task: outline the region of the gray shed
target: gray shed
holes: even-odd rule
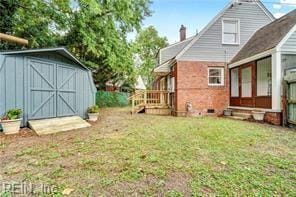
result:
[[[92,77],[91,71],[80,62],[64,48],[51,48],[49,49],[39,49],[15,51],[0,52],[0,117],[8,110],[14,108],[18,108],[23,110],[23,121],[22,126],[27,126],[27,121],[30,120],[42,119],[77,115],[85,119],[88,106],[95,105],[95,99],[96,89]]]

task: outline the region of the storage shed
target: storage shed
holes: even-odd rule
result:
[[[51,48],[47,49],[40,49],[13,51],[0,52],[0,116],[10,109],[18,108],[23,110],[23,121],[22,126],[27,126],[28,120],[32,120],[72,116],[79,116],[85,119],[88,106],[95,105],[95,99],[96,89],[92,77],[91,71],[70,53],[64,48]]]

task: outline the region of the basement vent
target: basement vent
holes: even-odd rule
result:
[[[215,113],[215,110],[213,109],[209,109],[208,108],[207,113]]]

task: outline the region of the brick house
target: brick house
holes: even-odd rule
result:
[[[186,114],[188,110],[188,103],[192,108],[193,113],[197,115],[213,114],[218,115],[222,114],[225,109],[229,107],[230,103],[230,93],[228,65],[235,56],[255,33],[259,29],[275,20],[273,16],[260,1],[238,0],[234,0],[229,3],[200,33],[190,38],[186,38],[186,28],[181,25],[180,32],[180,42],[171,45],[160,50],[158,54],[158,64],[153,71],[157,78],[153,85],[153,89],[158,90],[165,90],[169,92],[170,106],[174,115],[178,116],[182,116]]]

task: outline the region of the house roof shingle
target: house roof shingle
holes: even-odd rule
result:
[[[296,9],[293,10],[293,11],[269,24],[263,27],[256,32],[244,46],[238,53],[231,61],[231,64],[253,56],[271,49],[276,47],[280,42],[296,24]]]

